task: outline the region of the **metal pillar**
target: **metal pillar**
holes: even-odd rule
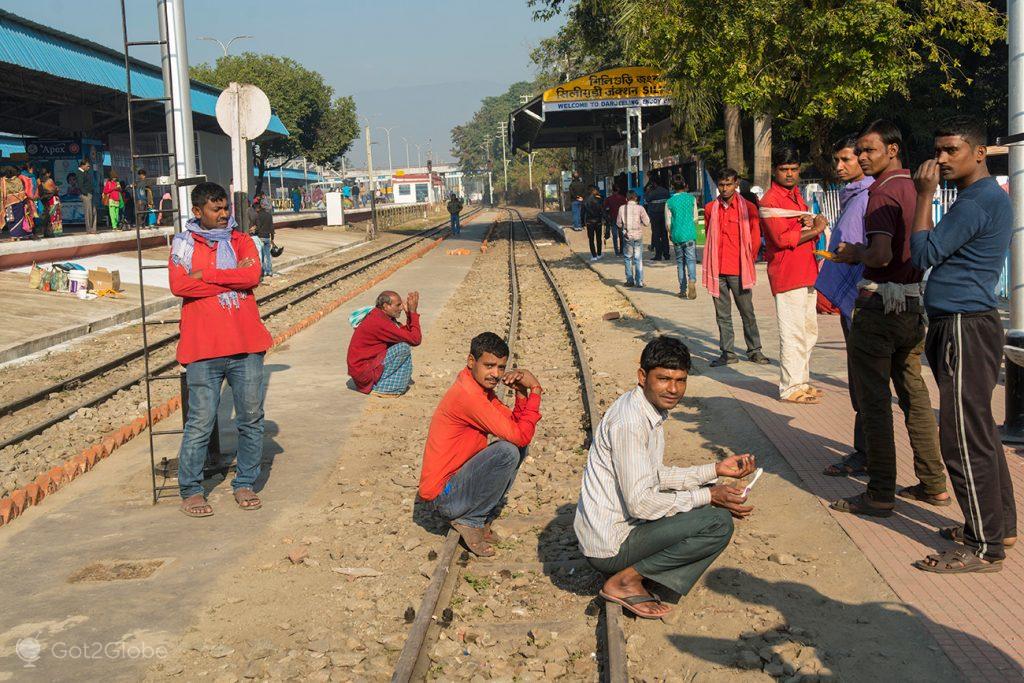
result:
[[[626,142],[627,166],[627,189],[632,190],[642,197],[643,193],[643,174],[642,107],[628,107],[626,114],[627,138]]]
[[[1007,345],[1024,348],[1024,147],[1013,143],[1009,148],[1009,183],[1013,214],[1013,228],[1010,249],[1010,328],[1006,340]],[[1007,7],[1008,23],[1009,76],[1008,93],[1008,132],[1010,137],[1024,134],[1024,0],[1009,0]],[[1024,368],[1012,362],[1006,362],[1004,441],[1017,443],[1024,442]]]
[[[196,176],[195,148],[190,94],[189,65],[187,53],[184,8],[184,0],[158,0],[158,15],[161,40],[167,41],[161,45],[161,63],[166,97],[165,108],[168,129],[173,131],[174,161],[173,175],[176,180]],[[186,208],[191,206],[190,189],[186,186],[177,186],[179,212],[176,231],[181,231],[191,214]]]
[[[370,196],[371,214],[371,219],[368,223],[367,230],[367,239],[372,240],[376,238],[377,234],[377,221],[374,173],[372,164],[371,135],[371,129],[368,124],[365,129],[365,137],[368,177],[368,191]]]

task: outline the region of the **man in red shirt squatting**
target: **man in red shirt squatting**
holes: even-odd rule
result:
[[[800,160],[794,148],[784,147],[776,150],[773,156],[773,181],[760,202],[762,226],[766,239],[767,273],[772,293],[775,298],[780,340],[780,400],[800,404],[818,403],[821,391],[809,384],[810,356],[817,339],[816,292],[814,287],[819,272],[813,252],[815,242],[828,224],[823,214],[812,217],[798,187],[800,175]]]
[[[208,444],[218,411],[222,384],[226,379],[232,390],[238,431],[237,468],[232,487],[237,504],[245,510],[257,510],[262,504],[253,489],[260,472],[264,427],[263,358],[273,339],[261,321],[252,289],[260,282],[261,267],[253,240],[240,231],[230,213],[225,189],[214,183],[200,183],[191,192],[193,214],[184,231],[174,237],[169,265],[169,277],[171,293],[183,298],[177,359],[185,367],[188,390],[188,414],[179,455],[178,477],[183,513],[193,517],[212,516],[213,510],[204,497],[202,482]]]
[[[415,291],[409,293],[404,304],[398,292],[384,291],[378,295],[375,306],[357,325],[350,342],[347,357],[348,372],[358,391],[386,397],[396,397],[405,393],[410,385],[413,367],[411,349],[421,343],[422,335],[418,310],[419,293]],[[404,310],[407,318],[405,325],[399,324],[398,319]]]
[[[476,555],[487,557],[495,555],[491,544],[500,540],[491,527],[493,520],[499,516],[539,420],[542,389],[536,377],[529,371],[521,368],[506,372],[509,350],[504,340],[494,333],[485,332],[472,339],[466,368],[462,370],[439,404],[432,418],[425,447],[419,489],[419,498],[432,503],[432,507],[459,532],[467,548]],[[494,390],[501,383],[516,391],[514,410],[509,410],[497,397]],[[499,439],[488,444],[488,435],[494,435]]]

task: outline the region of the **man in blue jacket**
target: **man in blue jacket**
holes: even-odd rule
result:
[[[939,530],[941,535],[964,545],[913,563],[921,570],[938,573],[1000,572],[1006,547],[1016,542],[1016,511],[1012,484],[999,434],[991,412],[991,398],[1000,372],[1004,334],[994,293],[1012,235],[1013,217],[1010,199],[988,172],[985,132],[981,125],[966,118],[954,118],[935,132],[935,159],[924,162],[914,177],[918,198],[911,239],[911,260],[918,269],[932,268],[923,299],[930,321],[926,342],[926,354],[940,392],[939,430],[941,451],[966,524]],[[931,202],[940,178],[957,184],[958,198],[937,225],[932,228]]]
[[[834,253],[840,243],[866,244],[864,221],[868,203],[868,188],[874,183],[874,178],[865,174],[859,163],[856,151],[857,135],[851,134],[838,140],[833,147],[834,167],[839,180],[846,183],[839,195],[841,212],[833,228],[828,247]],[[826,260],[822,265],[815,287],[827,299],[841,311],[840,321],[845,340],[848,340],[854,305],[858,294],[857,284],[862,278],[864,264],[841,263]],[[853,451],[837,463],[829,465],[823,473],[829,476],[855,476],[865,474],[867,459],[863,422],[854,388],[848,355],[847,360],[849,393],[855,416],[853,440]]]

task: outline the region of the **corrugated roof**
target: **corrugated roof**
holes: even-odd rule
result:
[[[125,93],[124,57],[122,53],[73,35],[54,30],[0,9],[0,61],[65,79],[82,82]],[[162,97],[164,93],[162,74],[160,67],[132,58],[132,92],[137,97]],[[216,116],[215,108],[219,90],[193,80],[191,91],[193,112],[212,117]],[[267,130],[287,137],[288,131],[277,116],[273,115]]]

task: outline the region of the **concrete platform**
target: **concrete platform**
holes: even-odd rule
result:
[[[358,458],[361,454],[338,451],[368,400],[378,400],[346,388],[345,352],[352,332],[347,315],[356,308],[372,304],[380,289],[420,290],[422,323],[428,336],[440,312],[473,263],[484,231],[496,214],[488,211],[465,225],[462,236],[449,241],[346,304],[266,357],[266,383],[263,508],[255,512],[243,512],[231,501],[229,485],[217,482],[209,498],[217,514],[207,519],[190,519],[178,512],[175,497],[154,506],[149,503],[149,460],[146,434],[141,434],[86,475],[0,531],[0,573],[4,578],[4,608],[0,612],[0,681],[138,680],[159,654],[159,647],[177,642],[199,609],[217,600],[211,593],[218,577],[235,569],[235,563],[249,551],[249,540],[270,528],[287,530],[300,503],[313,494],[321,475],[341,459]],[[90,564],[112,560],[151,560],[164,562],[150,578],[69,583],[71,575]],[[15,654],[17,641],[31,636],[42,647],[31,669]],[[101,644],[100,654],[89,659],[67,656],[67,646]],[[159,456],[176,455],[177,437],[158,437]],[[444,252],[450,247],[468,247],[474,255],[454,258]],[[229,425],[229,399],[222,407],[222,424]],[[283,555],[265,558],[271,565],[283,559]],[[231,439],[227,434],[221,443],[230,448]]]
[[[9,362],[101,330],[138,319],[141,315],[139,277],[135,247],[133,242],[128,252],[87,257],[73,260],[89,268],[101,267],[120,270],[124,297],[119,299],[105,297],[86,301],[66,293],[42,292],[28,287],[29,265],[6,271],[0,271],[0,295],[4,302],[5,325],[0,328],[0,363]],[[286,250],[274,263],[275,271],[284,270],[362,242],[363,234],[330,229],[280,229],[277,234],[277,243]],[[176,306],[179,299],[169,294],[166,269],[148,270],[145,275],[147,312],[151,314]],[[144,263],[157,264],[166,263],[170,249],[164,244],[144,251]]]

